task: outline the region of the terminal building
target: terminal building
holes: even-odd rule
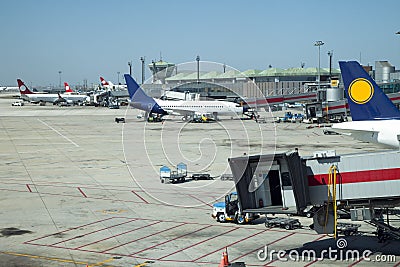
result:
[[[203,98],[211,98],[218,99],[235,98],[239,96],[245,98],[256,98],[264,96],[269,96],[295,94],[299,94],[311,91],[317,89],[318,72],[318,68],[287,68],[289,69],[270,68],[263,70],[252,69],[241,72],[237,70],[232,70],[224,71],[223,67],[220,71],[203,72],[191,71],[179,71],[177,67],[172,63],[162,61],[149,64],[149,67],[153,73],[153,84],[144,84],[144,89],[154,96],[163,95],[162,91],[171,90],[179,92],[184,92],[197,93]],[[319,73],[321,82],[320,87],[327,87],[332,77],[339,78],[341,72],[337,69],[321,68]],[[158,72],[155,75],[155,68]]]
[[[141,85],[147,94],[153,97],[173,100],[182,99],[224,99],[237,102],[245,101],[249,106],[256,109],[284,103],[315,103],[315,106],[310,106],[310,114],[317,113],[319,117],[330,116],[338,116],[343,117],[348,114],[347,105],[344,97],[343,86],[339,69],[327,68],[321,68],[318,72],[318,68],[291,68],[283,69],[270,67],[264,70],[253,69],[242,71],[232,69],[226,70],[224,65],[217,65],[210,71],[201,71],[201,68],[192,68],[188,70],[179,65],[161,60],[148,65],[153,74],[152,83]],[[371,65],[364,67],[396,105],[400,105],[400,73],[387,61],[376,61],[374,70]],[[110,91],[108,96],[114,99],[120,99],[127,96],[126,90],[120,91]],[[196,62],[201,66],[202,62]],[[186,98],[180,98],[183,94]]]
[[[248,99],[255,98],[271,98],[279,96],[307,95],[311,94],[316,101],[336,100],[338,99],[326,99],[333,95],[326,92],[327,88],[331,88],[331,80],[338,80],[339,84],[335,86],[340,90],[344,90],[341,81],[340,69],[330,68],[321,68],[318,74],[318,68],[291,68],[283,69],[270,67],[264,70],[251,69],[244,71],[232,70],[232,69],[225,71],[225,66],[221,66],[221,71],[196,71],[179,70],[179,67],[172,63],[161,60],[148,65],[153,74],[153,84],[143,84],[143,86],[147,93],[154,97],[160,97],[165,95],[165,91],[186,92],[199,94],[201,99],[234,99],[239,97]],[[400,72],[395,70],[395,67],[387,61],[376,61],[374,71],[370,65],[365,68],[386,93],[395,93],[400,92]],[[334,93],[339,97],[343,98],[343,93]],[[309,101],[307,97],[299,100]],[[320,82],[317,81],[320,76]]]

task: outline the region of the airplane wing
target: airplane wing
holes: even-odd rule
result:
[[[164,109],[168,114],[173,115],[190,116],[192,116],[196,114],[197,113],[193,111],[189,111],[184,109],[175,108],[173,109]]]
[[[350,129],[334,127],[333,125],[331,132],[334,132],[342,135],[349,136],[355,139],[366,142],[378,142],[377,137],[378,139],[378,131],[368,130],[362,130]]]

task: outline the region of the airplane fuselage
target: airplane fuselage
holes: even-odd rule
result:
[[[243,114],[243,107],[235,103],[226,101],[168,101],[156,99],[155,100],[159,106],[170,114],[177,113],[183,115],[186,113],[201,114],[211,114],[226,115]]]
[[[398,135],[400,135],[400,120],[367,120],[363,121],[357,121],[345,122],[332,125],[332,129],[340,133],[349,135],[354,138],[360,140],[368,142],[378,143],[393,147],[399,147]]]
[[[31,102],[45,102],[56,103],[59,99],[59,95],[57,94],[26,94],[21,96],[23,97],[23,98]],[[83,102],[87,100],[88,96],[84,95],[61,94],[60,96],[67,101],[78,102]]]

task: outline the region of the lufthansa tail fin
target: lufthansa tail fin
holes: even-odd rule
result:
[[[17,81],[20,93],[24,95],[27,94],[34,94],[34,92],[30,91],[28,88],[21,79],[17,79]]]
[[[353,121],[373,120],[377,120],[400,119],[400,112],[387,96],[357,61],[347,61],[349,62],[340,61],[339,63],[344,84],[345,92],[349,105],[352,118]]]
[[[72,90],[67,82],[64,82],[65,90],[66,93],[73,93],[73,90]]]
[[[149,112],[165,115],[167,114],[167,112],[161,108],[153,98],[147,95],[137,83],[129,74],[125,74],[124,76],[126,81],[127,87],[131,101],[131,105],[132,105],[136,108]]]

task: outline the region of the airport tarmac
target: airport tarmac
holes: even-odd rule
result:
[[[272,250],[311,249],[320,250],[336,244],[332,237],[317,234],[306,227],[297,230],[267,229],[262,223],[250,225],[220,224],[211,218],[212,202],[221,201],[225,193],[233,189],[233,182],[219,180],[221,174],[230,172],[227,161],[228,157],[241,155],[298,149],[302,156],[311,155],[315,151],[335,149],[338,154],[382,150],[381,146],[360,142],[344,136],[323,134],[323,129],[299,123],[282,123],[278,124],[228,119],[217,123],[201,124],[189,124],[177,119],[169,119],[162,123],[148,124],[136,118],[138,111],[130,109],[110,109],[106,108],[41,106],[30,104],[20,107],[11,107],[12,99],[0,99],[0,141],[1,153],[0,174],[0,266],[218,266],[223,250],[228,248],[230,262],[243,261],[248,266],[267,266],[342,265],[376,266],[377,262],[357,261],[334,262],[328,259],[303,262],[281,261],[276,258],[261,260],[256,255],[266,246]],[[159,169],[162,165],[174,166],[179,162],[187,163],[189,173],[204,172],[210,173],[216,179],[208,181],[190,181],[179,184],[160,184]],[[398,242],[392,241],[378,244],[375,236],[367,235],[346,237],[348,249],[371,249],[374,254],[397,254],[397,261],[388,263],[388,267],[399,265]],[[299,217],[303,225],[311,224],[311,219]],[[115,117],[125,117],[126,123],[115,123]],[[369,226],[363,224],[360,231],[373,231]]]

